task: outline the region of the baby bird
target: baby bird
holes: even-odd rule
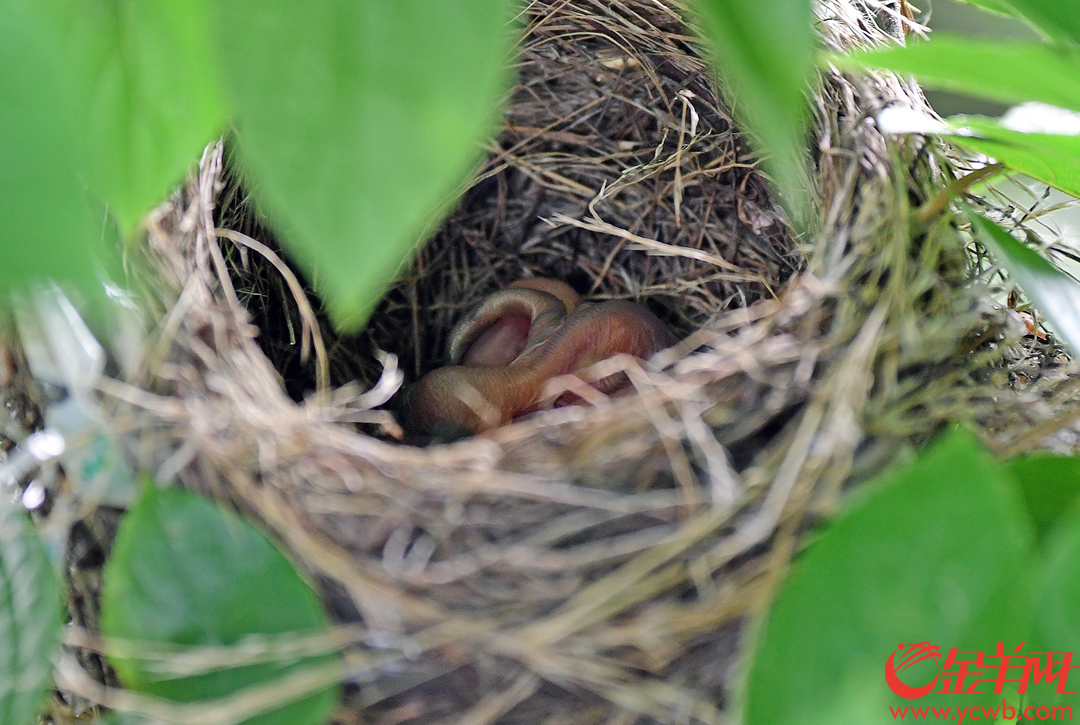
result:
[[[638,305],[622,300],[583,304],[575,291],[563,282],[545,278],[524,278],[489,296],[452,330],[449,340],[450,365],[430,372],[405,393],[404,424],[411,433],[448,437],[491,430],[537,410],[547,381],[556,376],[569,374],[622,352],[645,360],[678,340],[657,317]],[[614,375],[591,384],[608,395],[620,393],[630,385],[624,375]],[[554,405],[567,405],[574,397],[563,395]]]

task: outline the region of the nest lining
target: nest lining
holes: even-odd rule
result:
[[[331,380],[376,383],[383,366],[371,363],[374,348],[394,350],[412,376],[439,364],[445,332],[480,296],[527,272],[563,277],[594,298],[639,298],[688,337],[654,364],[625,366],[637,395],[548,412],[476,439],[419,450],[358,433],[346,422],[367,419],[386,397],[346,385],[296,402],[282,391],[282,376],[297,399],[314,386],[313,363],[299,363],[300,320],[280,279],[213,232],[221,224],[270,242],[236,186],[223,181],[221,148],[208,150],[197,177],[151,219],[147,251],[160,280],[159,361],[150,360],[139,378],[104,385],[115,421],[149,470],[237,505],[269,526],[318,582],[337,618],[363,625],[362,650],[389,661],[348,691],[347,706],[362,721],[533,723],[724,722],[745,625],[761,609],[807,525],[835,510],[841,492],[950,420],[975,422],[1005,449],[1054,430],[1072,400],[1072,378],[1052,374],[1056,356],[1028,338],[988,292],[992,271],[976,249],[957,244],[962,218],[949,212],[922,228],[912,215],[963,165],[943,147],[918,136],[889,141],[876,130],[871,115],[890,104],[925,107],[918,89],[888,75],[854,79],[828,73],[815,99],[816,173],[822,221],[814,239],[795,245],[693,48],[676,8],[649,0],[530,4],[521,78],[503,133],[471,191],[356,340],[326,338]],[[881,26],[905,22],[885,4],[827,0],[818,7],[820,34],[835,49],[893,40]],[[1043,373],[1021,390],[1009,383],[1015,367],[1035,359]],[[739,279],[698,252],[721,257],[747,275]],[[255,329],[276,315],[282,335]],[[265,315],[250,303],[265,298],[279,310]],[[394,349],[404,328],[410,344]]]

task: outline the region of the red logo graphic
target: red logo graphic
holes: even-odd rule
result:
[[[899,644],[897,650],[890,654],[885,667],[885,675],[887,684],[894,693],[906,699],[917,699],[930,693],[937,682],[936,677],[925,685],[917,687],[907,685],[897,675],[897,670],[902,671],[923,660],[931,658],[939,662],[941,655],[938,647],[927,642],[922,642],[917,644]],[[903,658],[898,668],[895,663],[895,657],[899,652]]]
[[[897,674],[928,658],[940,663],[941,653],[939,647],[928,642],[915,644],[899,644],[896,650],[888,656],[885,666],[885,680],[892,692],[905,699],[918,699],[932,692],[958,694],[989,693],[1001,694],[1006,683],[1017,683],[1019,693],[1026,694],[1029,684],[1044,682],[1055,685],[1056,693],[1076,694],[1065,689],[1070,670],[1080,665],[1072,665],[1073,652],[1023,652],[1023,641],[1010,653],[1005,654],[1003,642],[998,642],[993,654],[987,656],[984,651],[950,649],[940,670],[929,683],[917,686],[907,685]],[[992,683],[992,689],[980,689],[984,683]]]

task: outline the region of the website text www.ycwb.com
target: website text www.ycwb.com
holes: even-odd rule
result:
[[[967,706],[905,706],[889,707],[890,712],[895,720],[938,720],[962,722],[969,720],[1072,720],[1074,709],[1070,706],[1041,706],[1029,705],[1014,707],[1004,703],[996,708],[973,705]]]

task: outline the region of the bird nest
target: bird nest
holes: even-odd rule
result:
[[[236,505],[268,526],[318,582],[336,619],[362,627],[357,647],[405,654],[346,688],[346,709],[365,722],[558,723],[723,723],[749,622],[762,608],[807,526],[835,511],[842,492],[952,420],[976,425],[999,450],[1023,449],[1062,427],[1072,385],[1051,342],[1030,336],[1015,312],[993,301],[992,268],[940,191],[964,170],[963,161],[938,142],[921,137],[884,138],[873,115],[889,105],[927,109],[918,88],[889,74],[856,79],[825,71],[813,100],[813,162],[817,220],[810,235],[795,237],[709,74],[677,5],[649,0],[532,2],[506,124],[458,206],[389,291],[362,334],[337,337],[233,177],[220,144],[206,152],[197,176],[151,217],[146,248],[158,325],[139,376],[104,384],[112,419],[148,470]],[[387,404],[402,374],[412,380],[443,363],[448,330],[485,295],[532,273],[566,280],[588,299],[636,299],[678,331],[683,342],[647,362],[612,362],[632,383],[634,393],[612,399],[582,391],[585,404],[544,411],[486,434],[447,445],[402,444]],[[817,7],[819,34],[833,50],[897,41],[911,24],[886,3],[826,0]]]

